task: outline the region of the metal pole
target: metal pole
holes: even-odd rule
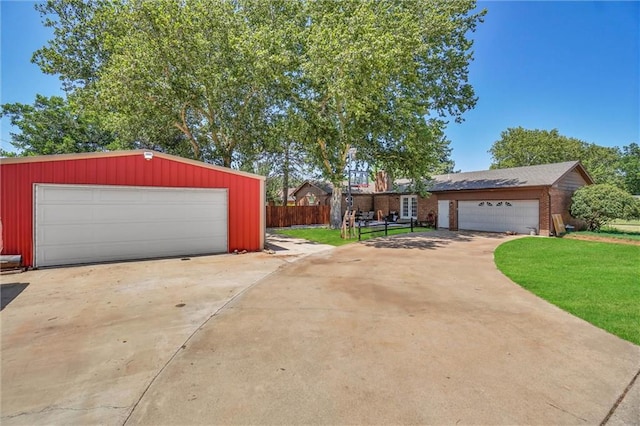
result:
[[[348,200],[347,207],[349,214],[350,219],[353,212],[353,206],[352,183],[352,174],[354,171],[353,169],[356,152],[357,152],[355,148],[350,148],[347,155],[348,161]],[[349,226],[351,223],[349,221]]]

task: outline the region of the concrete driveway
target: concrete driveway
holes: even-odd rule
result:
[[[1,276],[2,309],[1,316],[1,385],[0,408],[2,424],[122,424],[154,378],[183,348],[184,344],[229,301],[279,268],[310,253],[333,248],[293,239],[279,238],[275,254],[254,253],[81,266],[30,271],[22,274],[5,274]]]
[[[149,270],[167,279],[149,282],[127,270],[99,286],[82,287],[82,298],[74,296],[86,270],[70,267],[68,282],[46,280],[47,271],[37,271],[38,289],[30,286],[2,312],[2,423],[207,424],[599,424],[609,414],[640,367],[640,349],[559,310],[512,283],[493,267],[493,249],[509,237],[446,233],[431,233],[374,240],[323,252],[283,266],[282,257],[263,254],[215,257],[224,261],[215,268],[194,268],[196,257],[186,267],[178,260],[166,260],[161,273],[154,267]],[[632,424],[639,412],[629,397],[637,394],[635,386],[611,419]],[[228,270],[227,281],[203,277],[220,269]],[[46,294],[43,304],[27,297],[31,291]],[[254,255],[255,273],[239,262]],[[236,281],[236,271],[251,272],[242,285]],[[185,286],[185,276],[195,281]]]

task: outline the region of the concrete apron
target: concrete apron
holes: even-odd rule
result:
[[[564,312],[515,285],[493,267],[493,251],[506,237],[440,233],[397,237],[355,244],[306,258],[263,280],[203,327],[156,380],[135,409],[127,424],[586,424],[600,424],[639,368],[640,348]]]
[[[21,274],[4,274],[1,278],[3,284],[28,283],[26,289],[1,312],[1,424],[122,424],[151,381],[203,324],[230,300],[289,261],[303,257],[306,253],[299,248],[295,255],[283,258],[263,253],[193,257],[188,260],[170,259],[37,270]]]

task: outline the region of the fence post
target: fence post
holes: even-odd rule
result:
[[[410,232],[413,233],[413,218],[411,218],[410,221]]]
[[[358,227],[358,240],[361,241],[361,226],[359,222]]]
[[[385,236],[388,236],[388,222],[386,218],[385,221]]]

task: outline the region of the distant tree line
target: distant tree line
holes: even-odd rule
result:
[[[503,131],[499,140],[494,143],[489,151],[492,157],[492,163],[491,168],[501,168],[516,167],[570,161],[580,161],[597,184],[609,184],[633,194],[640,194],[640,148],[637,142],[631,142],[628,146],[616,147],[606,147],[587,142],[574,138],[561,135],[556,129],[549,131],[536,129],[532,130],[516,127]]]

